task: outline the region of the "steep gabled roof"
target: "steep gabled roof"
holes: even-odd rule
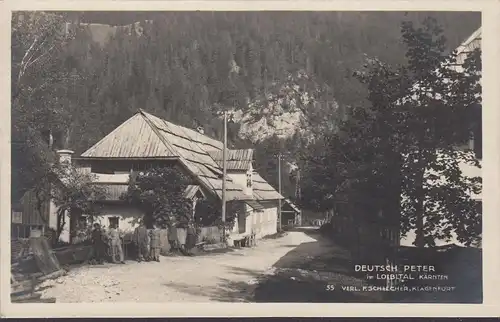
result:
[[[284,199],[284,197],[275,190],[266,180],[261,177],[258,173],[254,172],[252,180],[253,180],[253,186],[252,186],[254,198],[257,200],[273,200]]]
[[[93,146],[82,154],[82,158],[139,158],[143,159],[166,158],[178,159],[185,168],[196,177],[205,189],[217,194],[218,198],[222,196],[222,170],[206,151],[222,149],[224,145],[219,141],[210,138],[198,132],[166,121],[141,110],[114,130]],[[250,198],[243,193],[243,188],[233,183],[231,179],[226,178],[226,192],[227,200],[244,200]]]
[[[242,170],[246,171],[251,167],[253,159],[253,149],[235,149],[231,150],[227,149],[226,164],[228,170]],[[221,169],[223,165],[223,150],[211,150],[207,152],[217,164]]]
[[[161,140],[148,123],[142,113],[138,113],[127,120],[82,154],[81,157],[92,158],[144,158],[167,157],[177,157],[177,153],[173,148],[162,143]]]

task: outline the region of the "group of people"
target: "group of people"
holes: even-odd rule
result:
[[[124,255],[122,245],[122,241],[123,235],[116,226],[110,225],[109,229],[107,230],[99,224],[95,222],[94,227],[92,232],[93,254],[94,260],[99,264],[103,264],[107,257],[111,257],[111,262],[124,264]]]
[[[147,229],[142,221],[139,226],[134,230],[133,240],[137,250],[137,262],[148,261],[160,261],[160,249],[161,245],[160,241],[161,235],[159,227],[155,227],[154,229],[150,230]]]
[[[124,234],[120,231],[116,225],[111,225],[107,231],[100,224],[95,223],[92,233],[93,255],[95,261],[99,264],[103,264],[109,256],[111,263],[124,264],[123,238]],[[147,261],[160,261],[160,229],[157,227],[153,229],[147,229],[142,221],[139,226],[135,229],[133,237],[133,242],[136,248],[137,262]]]

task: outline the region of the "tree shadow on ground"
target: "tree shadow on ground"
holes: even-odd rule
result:
[[[229,276],[234,275],[245,276],[244,281],[235,281],[230,278],[220,277],[216,287],[203,288],[197,285],[185,283],[166,283],[165,286],[190,295],[208,297],[210,301],[223,302],[253,302],[253,290],[256,286],[250,282],[262,275],[261,271],[254,270],[233,266],[224,266],[229,270],[225,273]]]
[[[300,244],[277,261],[273,266],[277,268],[291,268],[307,270],[313,270],[340,273],[355,276],[354,267],[354,263],[351,258],[349,251],[335,244],[321,236],[317,229],[305,229],[297,228],[296,231],[301,231],[316,241],[314,241]]]
[[[316,229],[296,229],[310,236],[314,241],[302,243],[291,250],[273,264],[273,272],[264,274],[260,271],[234,266],[225,266],[224,277],[219,277],[217,286],[208,288],[182,283],[172,283],[164,285],[191,295],[207,297],[212,301],[225,302],[243,302],[276,303],[280,302],[313,303],[388,303],[392,302],[417,303],[457,303],[456,299],[445,300],[430,294],[428,298],[407,298],[403,301],[386,297],[390,292],[370,291],[362,288],[368,286],[368,282],[360,275],[354,271],[354,262],[351,257],[349,251],[321,235]],[[390,294],[399,297],[405,294]],[[235,254],[246,254],[235,252]],[[282,245],[287,247],[292,245]]]
[[[229,270],[229,274],[234,275],[244,275],[253,278],[262,275],[262,272],[257,270],[253,270],[251,269],[234,266],[223,265]]]
[[[207,297],[208,301],[223,302],[252,302],[252,286],[246,282],[240,282],[231,280],[227,278],[219,278],[220,282],[217,287],[203,288],[195,285],[184,283],[169,283],[163,285],[189,295],[199,297]]]
[[[306,242],[296,246],[272,265],[273,272],[268,274],[237,267],[230,267],[230,273],[235,274],[240,274],[253,277],[247,283],[237,282],[221,278],[218,293],[211,298],[221,301],[279,302],[303,302],[332,303],[336,302],[345,303],[351,302],[358,303],[380,302],[382,298],[380,292],[372,292],[362,291],[363,281],[356,277],[354,273],[354,267],[348,251],[335,245],[330,241],[322,237],[316,230],[310,229],[301,230],[315,241]],[[344,286],[356,287],[361,291],[352,291],[341,287]],[[293,245],[283,245],[283,247],[290,247]]]
[[[337,302],[346,303],[350,302],[359,303],[380,302],[382,298],[380,292],[372,292],[362,291],[362,286],[368,284],[358,277],[354,270],[354,264],[348,251],[320,235],[318,229],[304,228],[297,228],[292,231],[300,231],[311,237],[314,241],[303,243],[293,249],[277,261],[273,266],[276,270],[276,274],[267,276],[257,286],[254,293],[254,302],[307,302],[326,303]],[[354,286],[359,291],[353,291]]]
[[[351,276],[353,271],[348,252],[341,248],[337,247],[327,240],[325,240],[316,232],[306,231],[315,241],[303,243],[291,250],[273,265],[274,273],[265,274],[261,271],[235,266],[224,266],[225,277],[220,277],[216,287],[206,288],[186,283],[170,283],[164,285],[190,295],[208,297],[211,301],[226,302],[313,302],[320,303],[339,302],[344,303],[348,302],[363,303],[380,301],[375,292],[354,292],[341,289],[341,285],[361,287],[362,281]],[[333,285],[335,289],[326,286]],[[293,245],[284,245],[285,248]]]

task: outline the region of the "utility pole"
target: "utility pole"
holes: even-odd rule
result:
[[[301,198],[300,179],[300,168],[297,168],[296,182],[295,195],[295,200],[300,200]],[[301,224],[301,213],[299,213],[296,217],[295,224],[300,226]]]
[[[282,190],[281,183],[281,151],[278,155],[278,191],[281,196]],[[282,227],[282,206],[281,197],[280,197],[278,201],[278,232],[280,232]]]
[[[227,113],[228,112],[224,111],[223,123],[223,163],[222,198],[222,222],[223,226],[222,230],[223,236],[223,243],[226,243],[226,176],[227,168],[226,170],[227,147]]]

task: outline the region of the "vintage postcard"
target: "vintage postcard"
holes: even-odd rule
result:
[[[432,2],[418,7],[407,2],[221,2],[172,3],[142,2],[7,2],[2,5],[6,48],[2,48],[5,104],[2,126],[2,279],[2,314],[6,316],[190,316],[398,315],[439,314],[484,315],[498,313],[498,230],[498,112],[498,7],[492,2]]]

